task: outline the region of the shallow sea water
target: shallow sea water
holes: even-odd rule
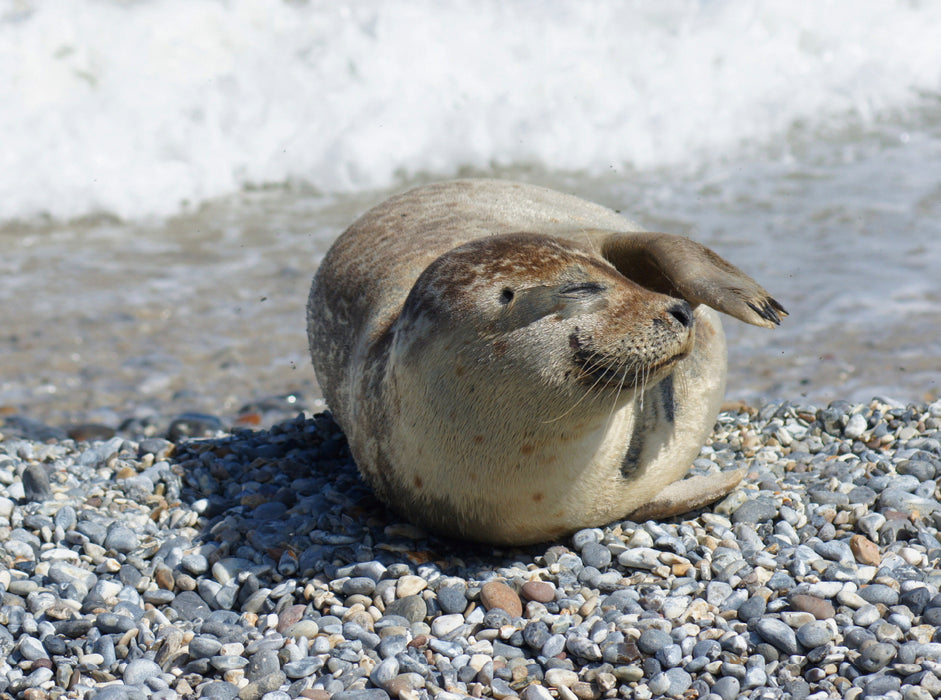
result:
[[[101,217],[65,224],[8,224],[0,230],[0,244],[6,253],[0,262],[0,335],[6,348],[0,391],[0,408],[55,422],[109,418],[112,414],[196,410],[231,416],[243,402],[272,395],[299,391],[314,408],[319,394],[307,354],[304,309],[311,276],[333,238],[361,212],[396,191],[419,183],[413,179],[388,190],[338,196],[272,187],[211,202],[168,220],[128,223]],[[867,133],[823,139],[792,136],[786,148],[686,171],[679,169],[595,176],[530,169],[508,169],[462,173],[527,180],[574,193],[615,208],[651,229],[685,234],[708,245],[759,280],[791,313],[781,327],[770,332],[728,319],[726,327],[730,345],[728,399],[758,403],[771,397],[825,403],[836,398],[863,402],[877,395],[904,401],[934,400],[941,391],[941,187],[941,128],[929,126],[934,116],[928,107],[924,114],[883,124]]]

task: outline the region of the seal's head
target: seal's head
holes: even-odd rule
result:
[[[686,301],[649,291],[621,275],[613,266],[573,242],[538,234],[520,233],[477,239],[445,253],[423,271],[413,287],[396,322],[393,357],[398,361],[436,373],[441,366],[450,367],[452,382],[481,381],[484,387],[511,386],[513,402],[537,399],[533,409],[543,413],[556,400],[564,407],[579,399],[607,410],[630,399],[635,389],[657,383],[690,351],[694,339],[692,310]],[[446,390],[447,375],[435,378],[438,390]],[[511,378],[511,382],[497,382],[497,377]]]

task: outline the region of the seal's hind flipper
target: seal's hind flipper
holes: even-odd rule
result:
[[[688,301],[691,305],[704,304],[751,324],[770,328],[779,324],[786,310],[753,279],[706,247],[682,236],[660,233],[615,233],[602,237],[600,241],[601,254],[625,276],[643,287]]]
[[[734,471],[691,477],[674,482],[663,489],[650,501],[628,515],[628,519],[638,522],[649,520],[663,519],[695,510],[723,497],[738,485],[746,473],[746,469],[739,469]]]

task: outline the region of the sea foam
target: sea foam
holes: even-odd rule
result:
[[[552,169],[584,172],[700,165],[746,148],[777,142],[796,127],[813,133],[850,128],[898,115],[927,95],[941,93],[941,3],[876,0],[837,2],[666,0],[654,3],[552,0],[543,3],[447,0],[400,2],[160,0],[139,3],[120,0],[6,0],[0,12],[0,221],[48,215],[62,219],[103,211],[129,219],[163,214],[250,186],[294,183],[333,193],[378,188],[419,172],[448,177],[460,169],[529,164]]]

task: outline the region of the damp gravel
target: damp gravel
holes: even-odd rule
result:
[[[833,403],[825,408],[786,402],[724,411],[693,468],[699,474],[747,466],[749,475],[736,491],[710,508],[666,521],[617,522],[539,546],[512,548],[462,544],[428,535],[383,508],[356,474],[343,436],[328,414],[282,416],[267,430],[233,427],[211,416],[175,416],[163,421],[128,421],[117,429],[61,429],[19,417],[7,417],[0,441],[0,698],[293,698],[367,700],[475,697],[581,700],[604,698],[897,698],[919,700],[941,696],[941,499],[941,403],[907,406],[876,399],[868,404]]]

